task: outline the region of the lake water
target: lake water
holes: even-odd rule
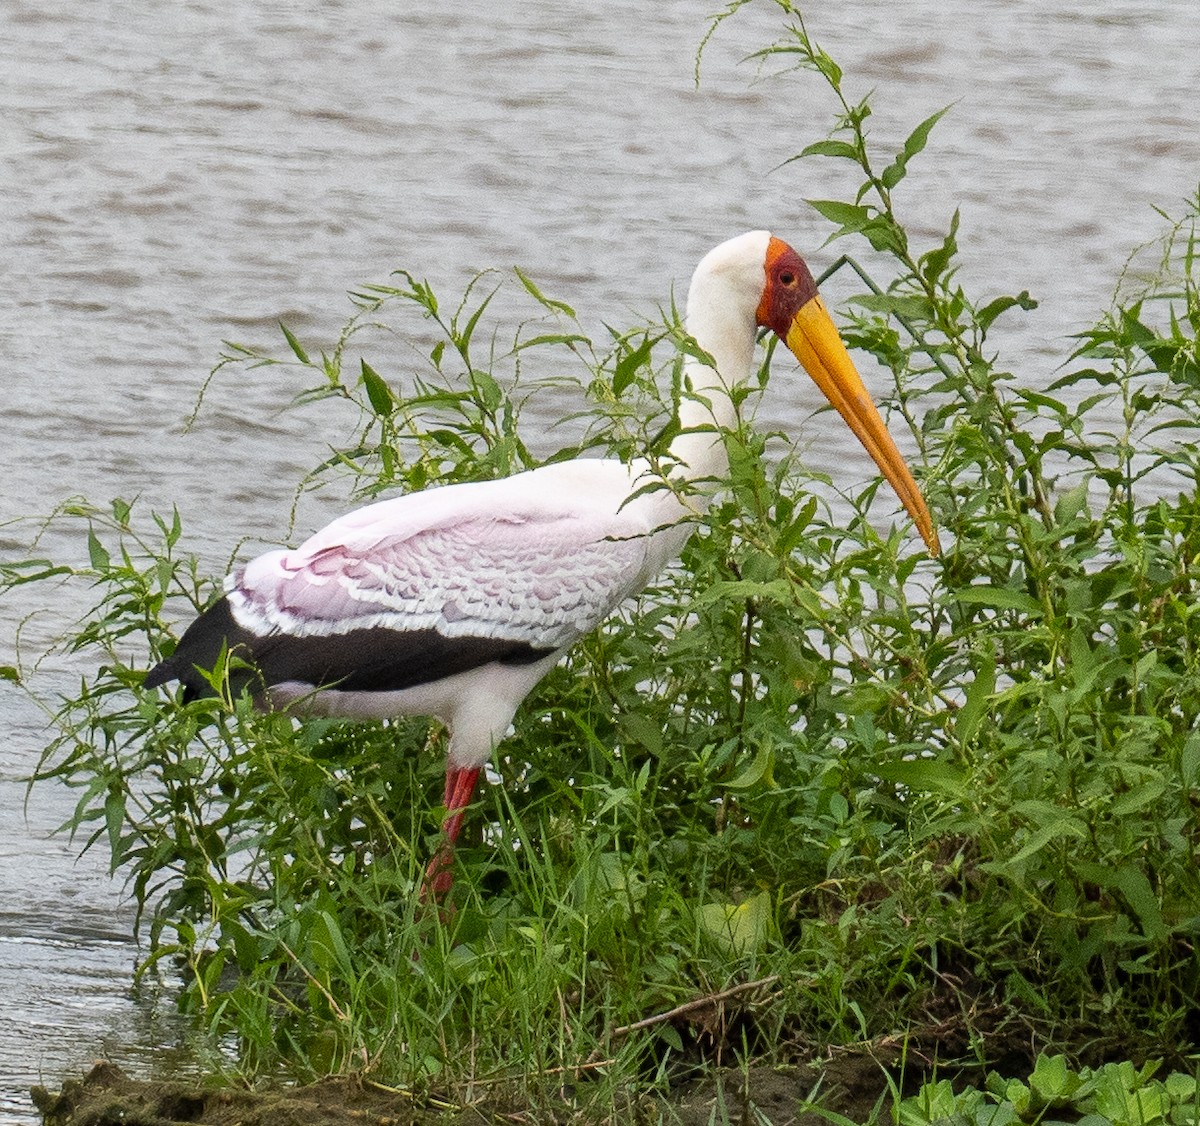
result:
[[[119,495],[183,511],[189,546],[218,570],[243,535],[264,543],[284,533],[295,480],[325,449],[306,412],[279,413],[295,387],[270,369],[220,380],[192,432],[181,425],[224,339],[270,344],[282,319],[311,344],[330,343],[350,309],[344,292],[405,266],[453,297],[477,268],[517,264],[580,312],[587,328],[630,322],[684,291],[693,263],[719,239],[764,225],[800,247],[819,271],[837,248],[820,249],[829,228],[802,201],[845,192],[836,162],[779,163],[830,129],[832,106],[818,80],[768,81],[741,59],[776,35],[776,8],[764,0],[726,23],[705,55],[701,88],[693,86],[693,53],[715,4],[691,1],[471,5],[360,0],[302,7],[280,2],[50,5],[8,0],[0,14],[0,88],[3,92],[0,233],[7,282],[0,312],[2,415],[0,522],[43,511],[74,493],[102,502]],[[1177,213],[1200,179],[1200,17],[1196,0],[1046,0],[1042,3],[844,0],[810,5],[809,30],[844,66],[851,95],[876,90],[875,137],[894,143],[934,110],[954,101],[898,198],[915,236],[933,238],[962,207],[963,281],[978,293],[1030,289],[1042,305],[993,335],[1027,383],[1048,383],[1070,347],[1065,338],[1105,307],[1129,253],[1164,229],[1155,205]],[[0,1121],[32,1121],[27,1086],[57,1083],[104,1055],[143,1075],[180,1065],[168,1006],[150,989],[131,989],[133,913],[99,853],[86,855],[49,831],[70,813],[74,795],[44,787],[26,804],[22,779],[36,763],[47,723],[22,694],[0,683]],[[802,424],[817,401],[806,381],[776,380],[761,416],[790,428],[814,465],[870,464],[837,427]],[[9,664],[18,623],[33,646],[86,603],[86,591],[66,591],[55,608],[16,598],[0,605],[0,664]],[[22,556],[29,531],[0,523],[0,554]],[[333,496],[304,511],[302,524],[337,510]],[[70,668],[50,663],[41,684],[69,683]],[[82,545],[49,538],[46,550],[82,557]]]

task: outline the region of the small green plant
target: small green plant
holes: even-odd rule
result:
[[[847,256],[829,268],[863,283],[850,301],[846,337],[892,377],[891,423],[909,429],[947,550],[936,562],[887,518],[890,494],[806,471],[785,437],[740,424],[726,434],[730,479],[675,569],[574,650],[526,702],[461,856],[458,911],[447,927],[417,909],[415,893],[438,823],[441,732],[420,720],[356,725],[264,715],[230,695],[189,703],[141,690],[143,673],[218,586],[186,551],[185,515],[71,501],[50,518],[86,529],[87,566],[33,557],[0,565],[5,589],[62,580],[93,585],[97,604],[61,649],[91,664],[76,691],[45,700],[28,660],[2,670],[45,704],[53,731],[35,782],[79,788],[72,830],[107,846],[145,915],[149,965],[168,957],[186,969],[181,1002],[214,1037],[234,1035],[239,1068],[311,1075],[352,1068],[419,1090],[515,1089],[523,1099],[612,1109],[628,1091],[662,1090],[707,1064],[813,1055],[832,1045],[882,1050],[906,1035],[928,1057],[988,1060],[993,1037],[1067,1049],[1080,1062],[1164,1056],[1173,1066],[1199,1050],[1200,634],[1194,603],[1200,580],[1200,290],[1196,269],[1200,196],[1132,261],[1110,311],[1075,340],[1054,377],[1010,372],[989,340],[995,322],[1033,309],[1029,294],[972,296],[958,280],[958,215],[922,246],[901,221],[905,175],[936,134],[937,112],[881,159],[869,137],[870,99],[858,99],[790,4],[778,0],[784,32],[756,57],[828,92],[835,127],[796,156],[831,161],[847,176],[842,198],[811,201],[840,246],[870,254],[869,271]],[[478,278],[452,303],[407,272],[354,293],[355,315],[326,351],[286,330],[277,354],[230,344],[215,370],[294,372],[302,407],[352,424],[296,490],[342,487],[347,499],[505,474],[534,464],[521,412],[549,384],[576,407],[569,436],[549,460],[595,451],[618,457],[664,451],[689,343],[675,313],[591,340],[569,306],[520,273],[509,283],[529,312],[519,324],[495,320],[491,278]],[[1148,1073],[1070,1071],[1047,1103],[1060,1064],[1047,1061],[1022,1090],[978,1092],[978,1112],[1035,1121],[1064,1096],[1079,1113],[1126,1121],[1097,1102],[1109,1082],[1155,1092]],[[940,1085],[926,1091],[922,1122],[976,1113]],[[1175,1076],[1161,1084],[1162,1121],[1177,1122],[1188,1097]],[[395,340],[415,342],[398,365]]]
[[[1107,1063],[1095,1069],[1072,1070],[1064,1056],[1040,1054],[1027,1081],[989,1073],[984,1089],[969,1088],[956,1094],[949,1080],[926,1083],[917,1094],[901,1101],[896,1108],[897,1126],[933,1126],[954,1123],[964,1126],[1012,1126],[1016,1123],[1051,1126],[1192,1126],[1200,1117],[1196,1077],[1176,1071],[1159,1080],[1160,1063],[1153,1060],[1139,1069],[1129,1062]]]

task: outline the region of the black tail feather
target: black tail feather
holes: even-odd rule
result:
[[[430,627],[407,631],[378,626],[328,633],[290,634],[277,631],[260,636],[236,622],[227,598],[223,597],[196,619],[183,634],[174,653],[148,672],[143,684],[150,689],[178,679],[185,687],[184,700],[215,696],[212,686],[200,670],[212,670],[225,651],[235,662],[228,675],[231,693],[236,696],[248,685],[256,695],[271,685],[287,682],[359,692],[392,692],[443,679],[494,662],[510,665],[532,664],[555,652],[555,648],[541,648],[524,642],[492,637],[447,637]]]

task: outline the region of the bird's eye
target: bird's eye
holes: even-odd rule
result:
[[[795,284],[796,279],[794,274],[790,272],[783,272],[780,276],[780,282],[784,285],[789,287]]]

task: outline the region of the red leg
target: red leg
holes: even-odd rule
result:
[[[421,902],[441,902],[453,884],[453,860],[456,842],[466,810],[472,800],[481,768],[461,768],[447,764],[443,805],[446,813],[442,825],[442,840],[426,870],[421,892]]]

